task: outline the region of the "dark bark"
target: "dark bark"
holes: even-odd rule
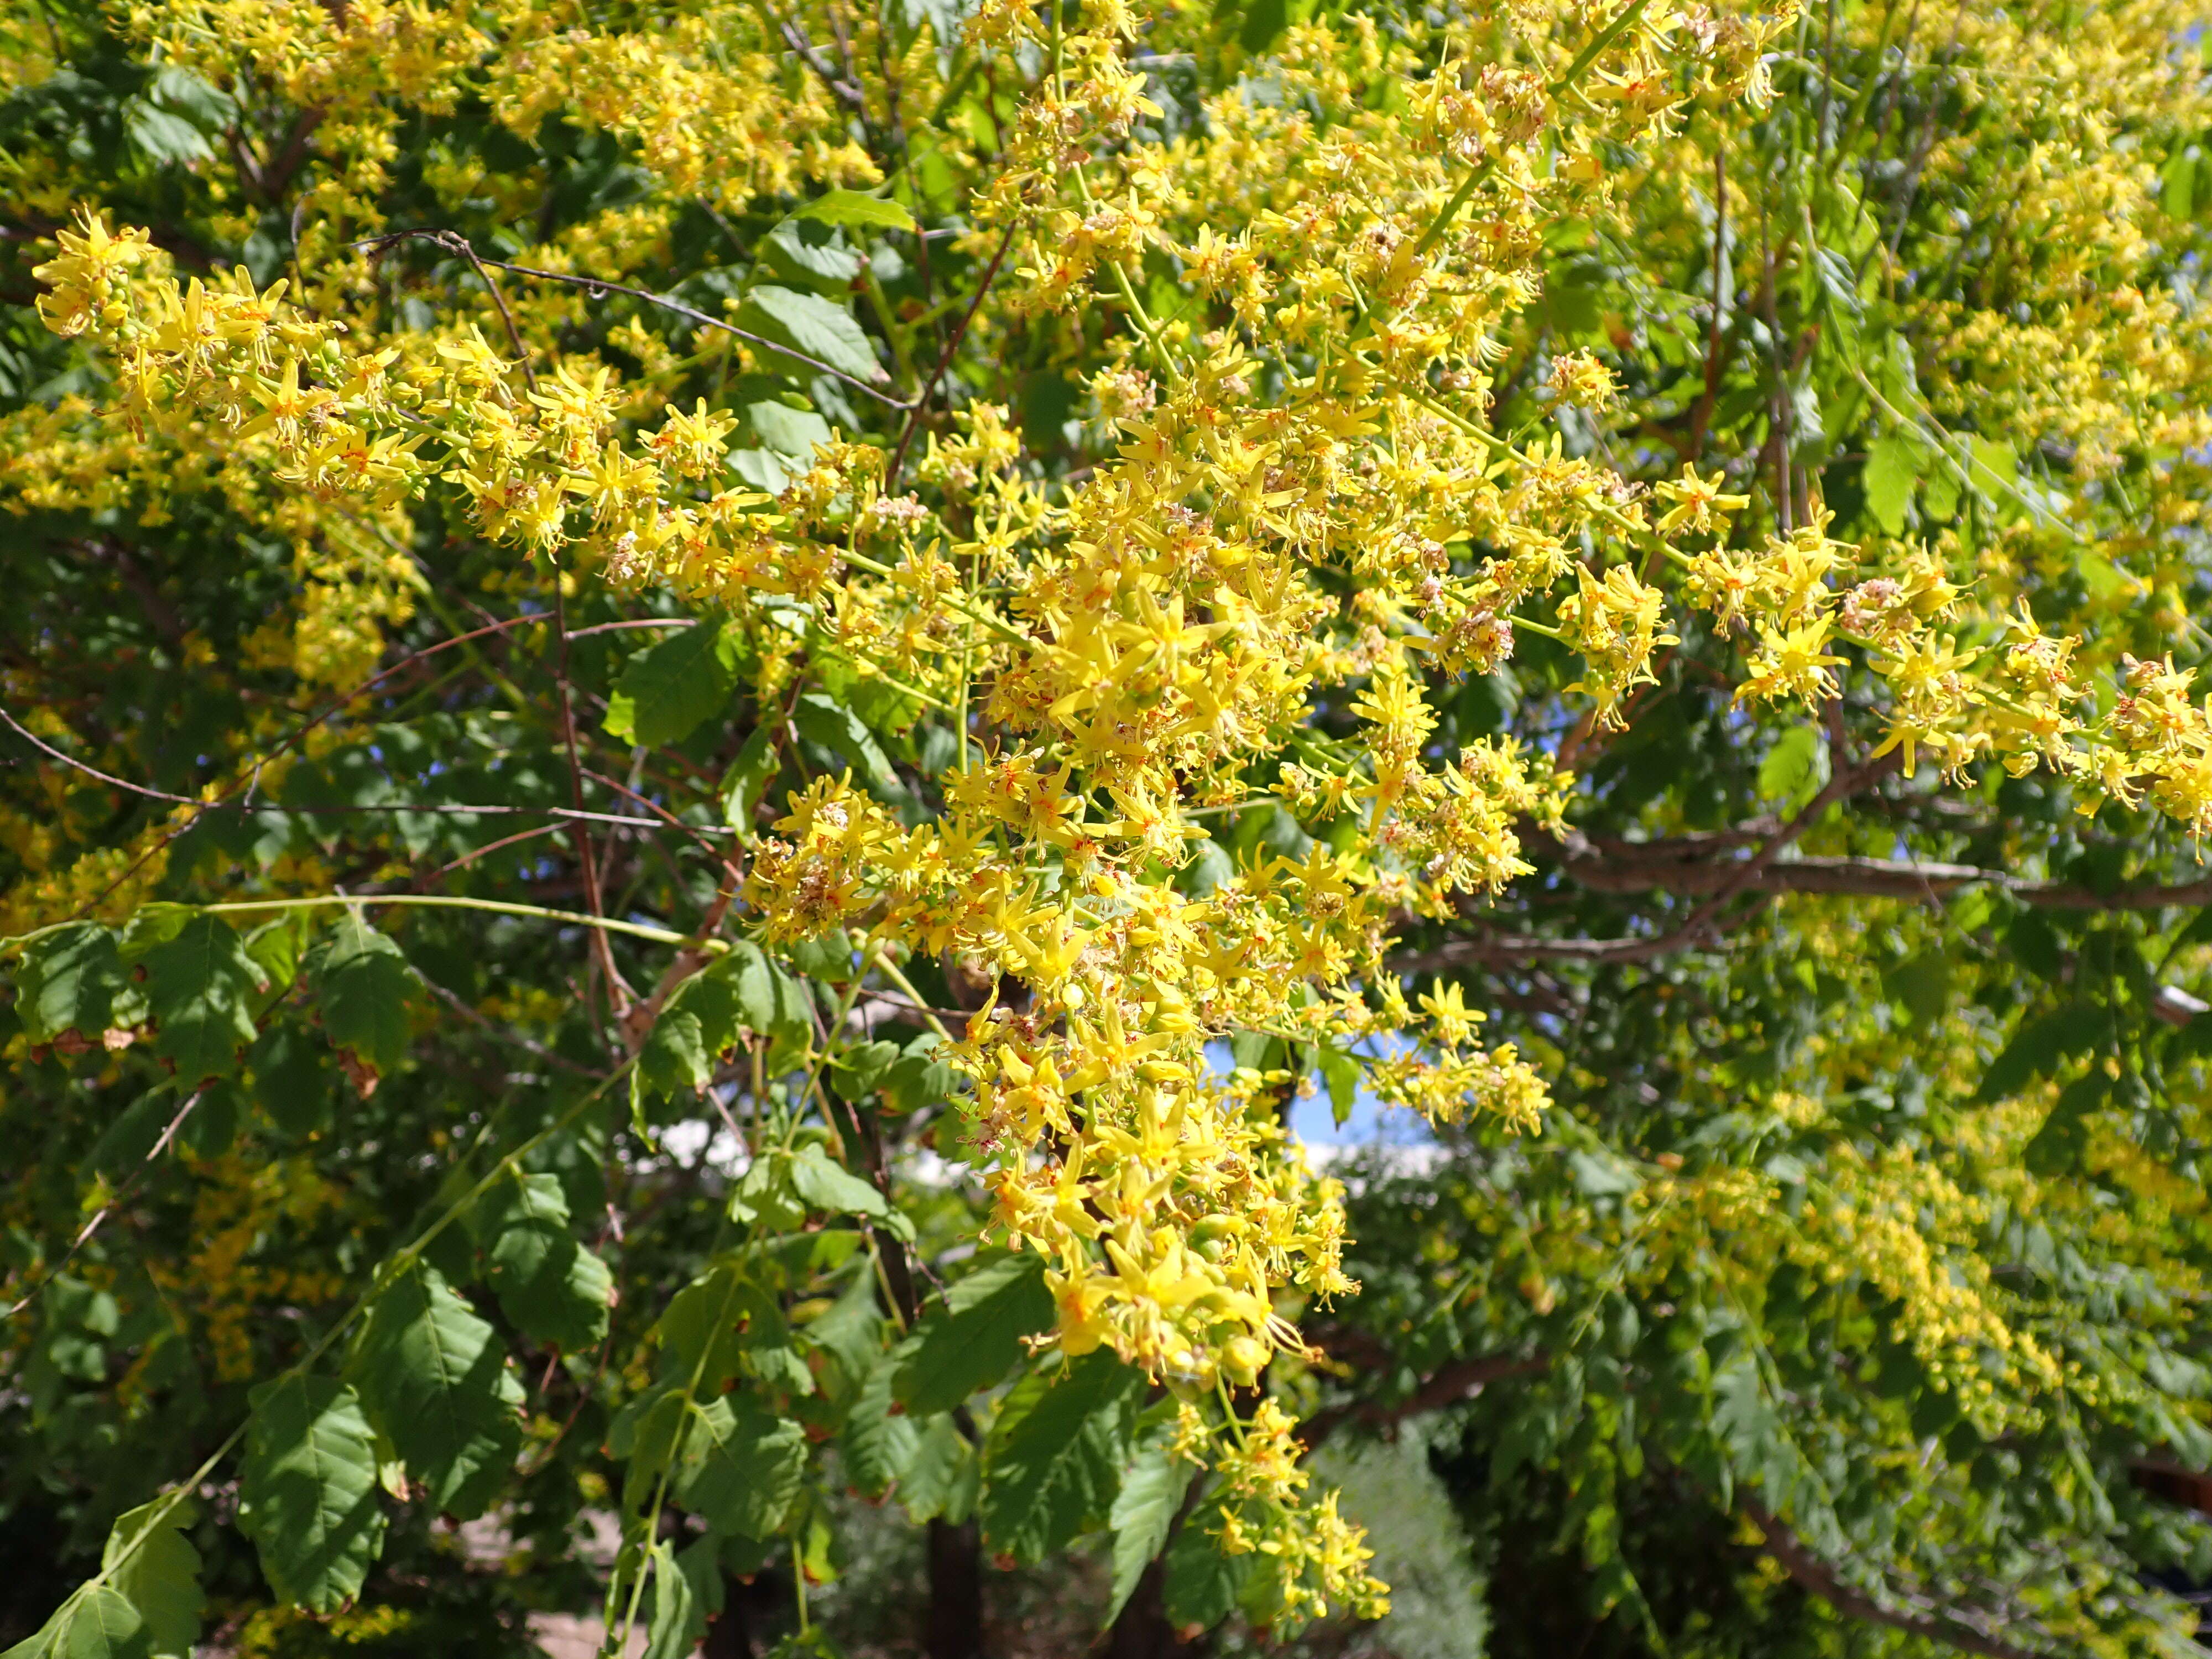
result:
[[[983,1653],[982,1565],[979,1528],[974,1521],[954,1524],[939,1518],[928,1522],[927,1542],[929,1595],[926,1649],[929,1659],[981,1659]]]
[[[1182,1643],[1165,1615],[1164,1606],[1164,1559],[1156,1559],[1146,1568],[1109,1631],[1103,1659],[1164,1659],[1198,1653],[1200,1644]]]

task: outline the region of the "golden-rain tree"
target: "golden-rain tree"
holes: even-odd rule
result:
[[[1300,1461],[1323,1432],[1449,1406],[1489,1461],[1486,1500],[1550,1516],[1608,1640],[1735,1651],[1671,1603],[1634,1519],[1656,1491],[1719,1517],[1739,1615],[1817,1653],[1900,1640],[2000,1654],[2140,1651],[2185,1627],[2137,1569],[2205,1562],[2205,1535],[2130,1484],[2138,1463],[2212,1460],[2203,1397],[2196,844],[2212,823],[2212,721],[2194,693],[2205,580],[2204,67],[2173,7],[1477,5],[763,4],[125,0],[99,14],[7,9],[4,494],[21,608],[4,657],[9,1069],[8,1501],[84,1579],[41,1586],[25,1653],[183,1653],[210,1599],[248,1642],[433,1640],[418,1586],[461,1571],[444,1517],[493,1516],[546,1583],[667,1656],[732,1627],[739,1580],[782,1574],[808,1651],[807,1589],[836,1572],[839,1489],[896,1500],[944,1561],[933,1650],[973,1650],[976,1553],[1034,1565],[1108,1535],[1103,1614],[1125,1652],[1231,1618],[1278,1634],[1387,1607],[1361,1534]],[[1344,1188],[1287,1127],[1305,1097],[1418,1114],[1449,1157],[1433,1182]],[[559,1577],[587,1510],[620,1532],[605,1582]]]

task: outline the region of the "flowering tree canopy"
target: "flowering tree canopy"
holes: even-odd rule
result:
[[[209,1618],[241,1643],[440,1643],[422,1586],[470,1577],[457,1522],[502,1540],[507,1638],[526,1607],[590,1609],[614,1652],[744,1651],[740,1587],[787,1583],[792,1651],[830,1650],[806,1599],[839,1572],[848,1491],[928,1528],[935,1659],[983,1642],[981,1564],[1091,1560],[1117,1654],[1383,1616],[1389,1590],[1307,1446],[1440,1411],[1483,1468],[1462,1507],[1508,1562],[1543,1516],[1589,1652],[2113,1654],[2185,1650],[2193,1615],[2144,1575],[2212,1567],[2212,1532],[2145,1490],[2146,1471],[2212,1464],[2203,1167],[2212,721],[2205,700],[2212,97],[2193,22],[2154,0],[2037,9],[1506,0],[1504,4],[735,0],[122,0],[103,11],[0,5],[0,483],[16,612],[0,682],[0,927],[9,957],[0,1507],[53,1565],[11,1603],[26,1655],[185,1655]],[[1425,1126],[1420,1174],[1331,1171],[1294,1126],[1376,1109]],[[1705,1517],[1721,1596],[1696,1607],[1654,1536],[1661,1510]]]

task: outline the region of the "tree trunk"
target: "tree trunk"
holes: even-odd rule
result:
[[[926,1649],[928,1659],[981,1659],[983,1646],[981,1561],[979,1528],[974,1521],[956,1524],[933,1518],[927,1527],[927,1561],[930,1596]]]
[[[1164,1560],[1156,1559],[1144,1571],[1110,1630],[1103,1659],[1170,1659],[1172,1656],[1196,1651],[1181,1642],[1165,1616],[1163,1605]]]

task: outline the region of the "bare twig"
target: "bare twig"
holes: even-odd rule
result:
[[[896,484],[903,459],[925,408],[958,349],[1011,246],[1017,226],[1010,222],[980,281],[972,300],[945,345],[932,372],[917,393],[885,469],[884,489],[887,495]]]

